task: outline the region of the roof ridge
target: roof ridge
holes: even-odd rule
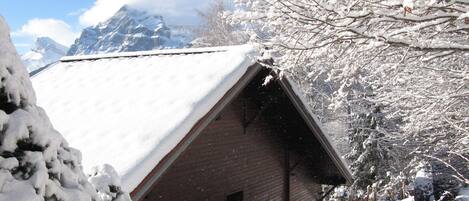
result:
[[[127,52],[109,53],[90,55],[64,56],[59,60],[62,62],[68,62],[86,60],[96,60],[100,59],[119,58],[132,57],[149,56],[170,55],[174,55],[199,54],[206,53],[225,52],[231,49],[235,49],[237,47],[243,46],[242,44],[237,46],[229,46],[211,47],[193,48],[171,49],[151,50],[145,51]]]

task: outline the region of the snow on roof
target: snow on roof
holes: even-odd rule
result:
[[[245,73],[249,67],[255,63],[256,52],[252,46],[244,46],[174,50],[167,50],[87,56],[67,57],[32,77],[33,86],[37,95],[38,105],[45,109],[56,129],[62,133],[72,147],[75,147],[82,151],[84,171],[89,171],[92,167],[105,163],[112,165],[122,177],[123,189],[131,192],[159,162],[164,156],[170,152],[189,131]]]

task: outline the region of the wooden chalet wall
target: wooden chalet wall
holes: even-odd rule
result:
[[[315,200],[319,198],[321,191],[319,183],[323,183],[318,176],[324,177],[332,164],[321,146],[314,138],[306,125],[281,90],[279,85],[274,83],[266,87],[260,86],[266,73],[261,73],[249,85],[232,103],[225,107],[217,119],[212,122],[208,126],[160,178],[143,200],[148,201],[194,201],[209,200],[220,201],[227,200],[228,195],[243,191],[243,201],[290,200]]]

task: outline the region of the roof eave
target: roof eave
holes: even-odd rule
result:
[[[133,200],[140,200],[148,193],[151,188],[171,165],[187,148],[206,127],[211,121],[217,117],[224,107],[230,103],[245,87],[259,71],[263,68],[261,64],[256,63],[249,67],[245,74],[240,79],[216,104],[204,117],[197,122],[186,136],[151,172],[131,193]],[[324,148],[348,184],[353,183],[353,177],[344,160],[340,156],[328,137],[326,136],[314,115],[307,105],[307,103],[304,99],[299,91],[295,90],[294,83],[287,78],[279,79],[279,80],[282,87],[290,99],[313,132],[315,136]]]
[[[189,132],[184,138],[171,152],[167,154],[155,168],[145,178],[131,193],[132,199],[137,201],[141,200],[150,191],[152,187],[170,166],[189,146],[209,124],[213,120],[218,116],[225,106],[232,102],[234,99],[257,74],[263,67],[258,63],[253,63],[235,85],[220,99],[210,111],[195,124]]]
[[[194,48],[172,49],[162,49],[142,51],[128,52],[101,53],[98,54],[84,55],[65,56],[60,59],[61,62],[72,62],[86,60],[111,59],[114,58],[142,57],[145,56],[152,56],[175,55],[182,55],[193,54],[208,53],[221,52],[225,52],[229,50],[234,47],[247,46],[245,45],[240,45],[238,46],[231,46],[209,47]]]
[[[297,88],[295,83],[285,76],[283,77],[279,77],[279,83],[301,115],[306,122],[308,126],[313,132],[315,136],[324,148],[330,157],[333,161],[340,173],[345,179],[348,185],[353,183],[353,176],[350,170],[347,166],[347,164],[339,154],[339,153],[329,138],[325,133],[320,124],[318,119],[315,116],[309,107],[307,102],[301,94],[302,94]]]

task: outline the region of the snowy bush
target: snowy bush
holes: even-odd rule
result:
[[[98,196],[100,197],[102,201],[125,201],[130,200],[130,196],[122,191],[121,186],[120,179],[117,173],[112,166],[106,164],[101,166],[93,168],[90,176],[88,180],[95,187],[98,192]]]
[[[93,201],[112,200],[100,197],[102,188],[98,185],[99,194],[96,189],[88,180],[87,176],[83,172],[81,164],[81,155],[79,151],[69,147],[66,141],[53,127],[44,111],[36,105],[35,95],[30,82],[29,76],[11,42],[8,28],[3,18],[0,15],[0,146],[0,201],[41,201],[45,200],[56,201]],[[119,196],[127,198],[119,200],[131,200],[126,196]],[[118,185],[114,180],[113,184]]]

